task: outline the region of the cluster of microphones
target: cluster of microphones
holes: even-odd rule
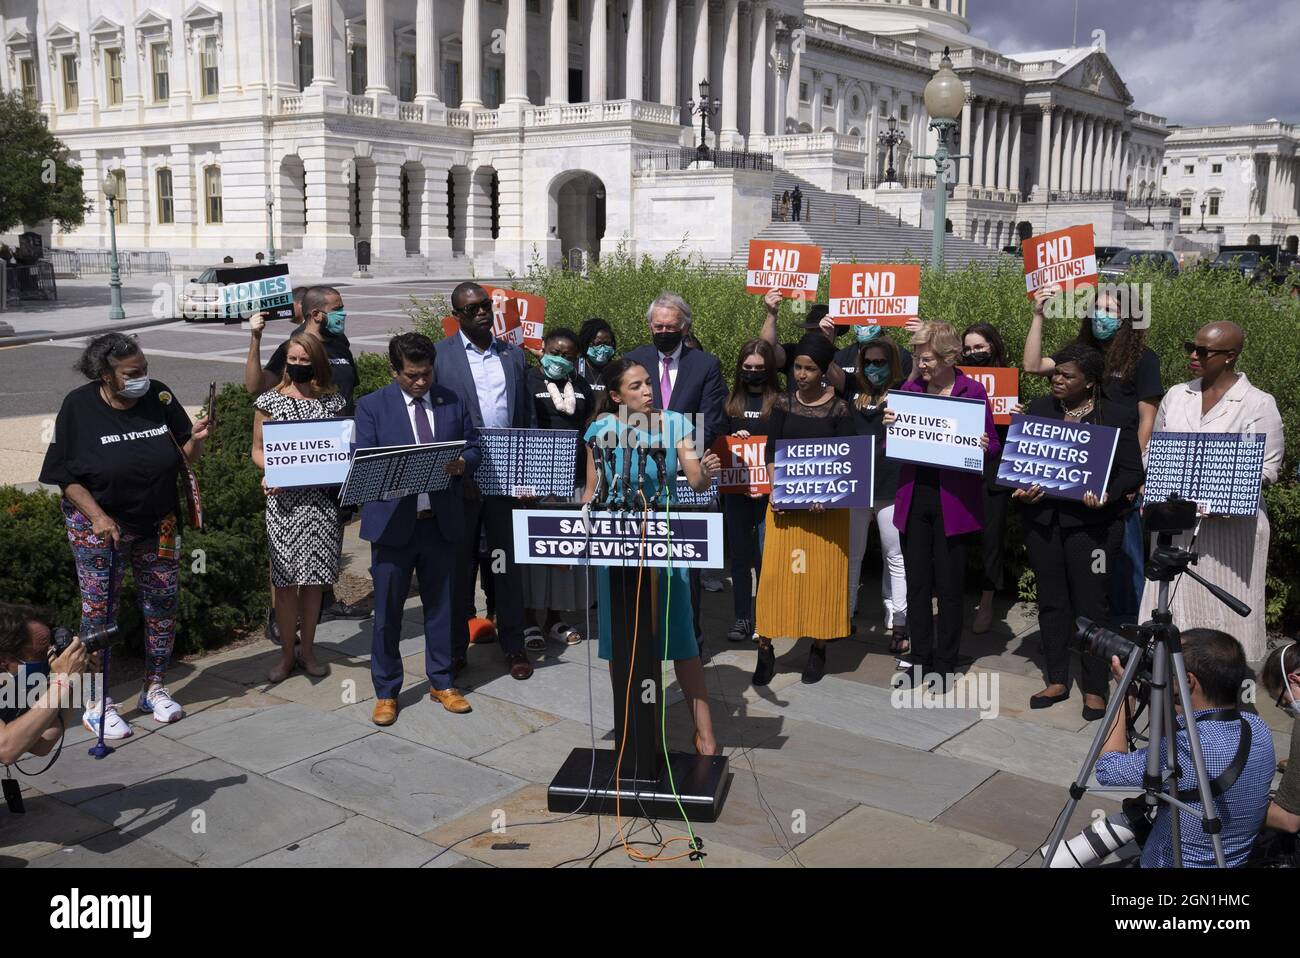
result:
[[[619,436],[619,445],[625,450],[620,467],[614,448],[609,442],[611,432],[588,441],[595,465],[596,484],[591,503],[592,508],[630,511],[656,507],[666,503],[669,495],[668,485],[675,477],[669,476],[667,466],[667,448],[660,446],[651,446],[632,429]],[[658,486],[651,492],[647,484],[646,465],[652,458],[657,468]],[[637,460],[634,473],[632,459]]]

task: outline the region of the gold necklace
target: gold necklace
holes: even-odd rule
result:
[[[1077,421],[1089,414],[1094,409],[1094,402],[1090,399],[1086,403],[1082,404],[1074,409],[1066,409],[1064,414],[1066,419]]]

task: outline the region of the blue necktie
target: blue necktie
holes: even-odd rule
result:
[[[423,398],[410,400],[415,410],[415,429],[417,441],[426,444],[434,442],[433,432],[427,415],[425,411],[425,402]]]

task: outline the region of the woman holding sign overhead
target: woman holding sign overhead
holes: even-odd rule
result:
[[[1026,412],[1030,416],[1117,428],[1120,432],[1105,492],[1100,498],[1090,491],[1081,502],[1065,498],[1048,498],[1040,485],[1014,491],[1011,498],[1024,508],[1024,535],[1029,561],[1035,575],[1040,633],[1046,664],[1046,688],[1029,699],[1031,709],[1047,708],[1069,697],[1069,652],[1078,615],[1103,624],[1110,619],[1106,584],[1123,538],[1123,514],[1128,494],[1138,489],[1144,475],[1137,437],[1137,413],[1132,407],[1106,400],[1102,391],[1105,363],[1098,350],[1072,343],[1052,356],[1051,395],[1032,400]],[[1104,716],[1109,678],[1108,662],[1081,649],[1081,685],[1084,695],[1083,718],[1091,722]]]
[[[984,521],[984,474],[905,462],[900,469],[893,524],[902,535],[910,615],[911,650],[905,660],[913,682],[922,675],[936,674],[946,688],[955,675],[960,644],[967,551],[972,534],[981,531]],[[984,401],[985,429],[978,444],[985,457],[998,458],[1001,449],[986,391],[979,383],[956,368],[961,356],[961,342],[955,329],[946,322],[921,322],[911,341],[915,358],[914,375],[900,389],[927,395]],[[933,595],[938,594],[938,627],[928,613]],[[895,424],[896,412],[889,409],[883,419],[887,428]]]
[[[769,560],[760,580],[755,612],[759,646],[753,685],[768,685],[777,670],[772,640],[777,637],[810,638],[812,643],[801,680],[808,685],[820,681],[824,674],[827,642],[850,634],[847,587],[848,577],[849,511],[815,504],[809,509],[781,509],[773,502],[769,504],[764,548]],[[791,351],[794,392],[781,395],[772,406],[768,428],[767,463],[775,463],[776,441],[784,439],[820,439],[857,435],[848,404],[823,380],[836,352],[833,343],[820,332],[809,332]]]
[[[338,580],[341,534],[335,499],[327,488],[304,487],[281,490],[266,487],[265,477],[261,483],[267,494],[266,521],[275,611],[281,643],[281,660],[267,674],[272,683],[284,681],[297,665],[316,678],[328,674],[328,669],[315,660],[313,644],[320,611],[322,589]],[[268,421],[296,421],[332,418],[341,414],[347,402],[334,385],[330,362],[320,338],[300,335],[289,341],[280,384],[256,398],[251,458],[264,472],[266,461],[263,445],[263,424]],[[300,637],[301,648],[296,656],[294,646]]]

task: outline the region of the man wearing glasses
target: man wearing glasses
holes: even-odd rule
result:
[[[536,428],[535,410],[527,389],[525,355],[521,348],[494,336],[492,300],[477,283],[465,282],[453,289],[450,302],[460,329],[436,344],[439,384],[455,393],[468,410],[475,428]],[[485,530],[495,584],[498,634],[512,678],[526,681],[534,672],[524,648],[523,576],[513,557],[513,498],[496,496],[482,497],[472,479],[464,482],[465,531],[456,565],[458,609],[453,622],[453,669],[465,668],[469,641],[468,622],[475,615],[474,576],[480,533]]]
[[[1185,343],[1192,380],[1172,387],[1162,399],[1154,425],[1154,432],[1261,434],[1266,438],[1261,482],[1266,485],[1278,479],[1283,457],[1283,423],[1274,397],[1250,383],[1237,366],[1244,347],[1244,332],[1235,322],[1219,321],[1200,327],[1193,340]],[[1251,614],[1244,622],[1204,589],[1183,587],[1171,591],[1170,609],[1174,621],[1232,633],[1240,639],[1249,660],[1258,662],[1265,656],[1265,571],[1271,528],[1261,500],[1256,515],[1243,517],[1207,516],[1201,522],[1194,549],[1199,554],[1198,573],[1251,606]],[[1145,610],[1156,607],[1155,583],[1147,582],[1141,604]],[[1186,534],[1174,544],[1187,548]]]

